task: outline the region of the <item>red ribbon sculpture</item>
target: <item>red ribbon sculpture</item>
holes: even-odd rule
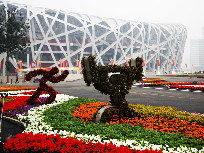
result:
[[[67,76],[69,74],[68,70],[63,71],[63,73],[61,75],[57,76],[52,76],[59,72],[59,69],[57,67],[53,67],[49,72],[45,70],[41,69],[36,70],[32,71],[31,71],[25,76],[25,80],[30,81],[32,78],[37,76],[38,75],[43,75],[43,76],[40,81],[39,86],[32,96],[27,100],[27,103],[30,105],[34,104],[34,102],[40,95],[42,91],[47,91],[50,96],[41,104],[49,104],[55,100],[56,96],[56,92],[53,88],[53,87],[47,85],[46,82],[49,81],[53,83],[57,83],[64,80]]]

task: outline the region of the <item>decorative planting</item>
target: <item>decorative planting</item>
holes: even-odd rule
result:
[[[98,122],[98,117],[99,119],[100,117],[99,122],[105,122],[110,119],[112,115],[117,114],[122,117],[122,116],[131,117],[139,115],[128,107],[128,103],[125,98],[125,95],[129,93],[129,89],[130,90],[134,80],[140,81],[142,78],[143,67],[142,66],[143,60],[139,57],[134,60],[132,58],[129,62],[129,66],[105,65],[107,66],[96,66],[95,56],[89,56],[87,57],[83,57],[81,64],[84,69],[83,70],[84,79],[85,83],[89,86],[93,82],[93,86],[103,94],[108,94],[110,97],[111,106],[104,108],[102,108],[101,113],[99,109],[98,115],[97,113],[95,117],[97,119],[94,121]],[[108,73],[109,74],[110,73],[120,73],[118,74],[112,74],[109,79]]]
[[[36,99],[40,96],[41,92],[44,91],[48,92],[50,96],[44,101],[43,100],[43,104],[45,104],[50,103],[54,101],[56,97],[56,92],[53,88],[53,87],[47,85],[46,82],[49,81],[53,83],[57,83],[64,80],[67,76],[69,74],[68,70],[63,71],[63,73],[62,74],[58,76],[53,76],[59,72],[59,69],[57,67],[53,67],[49,72],[45,70],[41,69],[36,70],[32,71],[30,71],[27,75],[26,73],[25,79],[28,81],[30,81],[32,78],[37,76],[38,75],[43,75],[43,76],[40,81],[39,86],[36,91],[27,101],[27,102],[29,105],[33,105],[34,104]]]

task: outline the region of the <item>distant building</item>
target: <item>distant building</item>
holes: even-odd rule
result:
[[[161,73],[179,70],[182,60],[187,33],[186,28],[180,24],[157,24],[113,19],[74,13],[57,10],[53,10],[45,8],[36,8],[29,6],[2,1],[0,1],[0,7],[5,6],[10,9],[13,7],[18,8],[20,11],[28,21],[30,25],[29,37],[32,45],[28,49],[29,53],[17,59],[14,58],[10,60],[13,65],[13,69],[18,69],[19,67],[17,61],[21,60],[23,69],[29,69],[32,65],[32,64],[38,67],[46,67],[59,66],[59,60],[67,61],[70,67],[75,67],[77,64],[76,60],[81,60],[83,56],[90,55],[96,55],[97,64],[102,65],[109,64],[111,59],[113,59],[115,64],[122,65],[126,63],[126,59],[135,58],[138,56],[143,58],[145,62],[144,71],[149,72],[161,71]],[[7,55],[1,55],[0,60],[4,60]],[[40,61],[41,66],[37,63]]]
[[[193,72],[194,71],[204,71],[204,39],[192,39],[190,43],[190,66]]]

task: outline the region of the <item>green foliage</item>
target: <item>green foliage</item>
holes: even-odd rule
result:
[[[92,78],[90,69],[89,64],[89,63],[86,63],[85,65],[86,59],[88,57],[83,57],[81,61],[81,64],[83,68],[82,72],[84,79],[84,80],[87,85],[87,86],[91,86],[90,85],[92,82]],[[91,59],[92,62],[95,62],[94,64],[91,65],[96,65],[96,63],[93,59],[92,61]],[[88,58],[92,58],[95,56],[92,56]],[[89,61],[87,62],[90,62],[90,59]],[[89,65],[86,65],[87,64]]]
[[[28,32],[29,28],[28,24],[23,20],[25,20],[17,10],[18,9],[11,9],[13,10],[8,9],[8,11],[4,6],[0,11],[0,53],[2,53],[6,52],[8,57],[10,57],[15,54],[21,52],[27,47],[30,42],[28,38]]]
[[[85,82],[89,85],[93,82],[94,88],[98,90],[103,94],[110,95],[111,104],[118,107],[119,111],[120,110],[118,115],[121,116],[132,117],[138,114],[129,108],[127,102],[125,98],[125,95],[129,93],[130,88],[131,89],[134,80],[138,80],[136,81],[142,80],[142,76],[143,69],[142,65],[143,59],[138,57],[134,60],[130,59],[135,62],[135,63],[128,66],[108,65],[104,66],[96,66],[96,57],[94,56],[90,56],[86,57],[83,57],[82,61],[83,73]],[[121,74],[114,74],[109,78],[108,74],[111,73],[116,73],[114,72],[118,72]],[[106,115],[107,121],[111,113],[112,114],[110,110],[110,113]]]
[[[90,99],[78,98],[76,99],[72,99],[62,104],[52,107],[48,109],[44,112],[44,121],[51,125],[54,129],[55,130],[65,130],[74,132],[78,134],[99,135],[102,137],[107,137],[104,139],[117,139],[126,140],[126,139],[139,141],[140,142],[142,140],[147,141],[153,144],[164,145],[169,145],[169,147],[176,147],[185,146],[200,149],[204,146],[204,141],[198,141],[193,138],[187,137],[180,134],[171,134],[164,132],[158,132],[151,130],[147,130],[139,126],[135,126],[118,124],[111,125],[105,124],[96,124],[91,121],[87,122],[83,122],[82,120],[75,117],[71,115],[72,111],[80,104],[95,102],[95,100]]]
[[[173,119],[173,118],[177,118],[181,120],[185,120],[193,122],[195,121],[204,126],[204,116],[197,114],[199,115],[194,115],[189,112],[180,111],[173,107],[161,106],[160,107],[156,106],[147,106],[139,104],[137,105],[130,104],[130,107],[135,111],[141,114],[141,115],[145,114],[145,116],[153,117],[154,116],[162,116],[166,118]]]
[[[24,53],[27,46],[31,44],[30,43],[28,36],[28,31],[30,27],[29,28],[28,23],[26,23],[24,18],[21,15],[16,8],[10,9],[3,7],[0,11],[0,54],[2,53],[6,53],[7,57],[6,58],[6,66],[7,82],[9,82],[9,74],[10,66],[9,57],[13,57],[14,55]]]
[[[131,89],[132,83],[135,80],[139,81],[142,80],[143,74],[142,76],[143,69],[142,64],[143,60],[141,58],[137,57],[136,60],[136,65],[134,66],[124,66],[112,65],[100,66],[96,66],[95,56],[89,56],[88,59],[90,70],[90,71],[92,78],[91,82],[93,83],[94,87],[98,90],[103,94],[113,95],[117,95],[119,94],[124,95],[128,94],[130,89]],[[115,81],[117,83],[111,83],[111,81],[109,81],[108,73],[109,73],[113,72],[111,73],[120,72],[120,76],[117,77]],[[85,65],[85,57],[83,57],[82,62],[83,71],[82,71],[84,75],[84,79],[86,83],[88,82],[87,73]]]

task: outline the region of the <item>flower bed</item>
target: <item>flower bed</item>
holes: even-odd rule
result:
[[[146,129],[157,131],[172,133],[178,133],[186,136],[195,138],[198,140],[203,140],[204,138],[204,116],[200,116],[199,121],[199,122],[194,121],[193,117],[195,116],[187,113],[183,113],[184,116],[181,120],[179,115],[179,117],[173,116],[175,117],[169,116],[164,116],[163,114],[150,116],[150,115],[145,113],[142,111],[140,111],[141,118],[136,117],[134,118],[124,118],[120,119],[116,117],[116,118],[112,120],[108,123],[106,124],[129,124],[133,126],[140,126]],[[92,119],[94,115],[97,111],[100,108],[105,105],[109,105],[106,103],[96,102],[94,103],[82,104],[74,109],[72,115],[83,120],[85,122],[92,120]],[[138,110],[137,105],[132,105],[136,112]],[[173,111],[177,114],[178,111]],[[140,104],[139,107],[141,107]],[[144,104],[143,107],[145,107]]]
[[[158,78],[142,78],[142,81],[139,82],[144,83],[150,83],[155,82],[153,83],[160,82],[164,82],[165,80],[166,79]]]
[[[174,85],[169,85],[170,88],[184,89],[195,90],[197,90],[204,91],[204,85],[202,84],[195,84],[197,85],[190,84],[192,85],[184,84],[178,84]]]
[[[38,88],[34,87],[17,87],[5,86],[1,86],[0,89],[0,91],[9,91],[22,90],[29,90],[33,89],[34,90]]]
[[[17,109],[26,105],[27,104],[26,101],[29,97],[30,96],[19,96],[21,97],[14,96],[10,96],[7,98],[14,98],[14,100],[12,101],[6,102],[4,105],[4,113],[8,113],[9,111]]]
[[[99,143],[94,143],[91,141],[87,142],[82,140],[75,139],[71,137],[65,138],[61,138],[59,134],[55,135],[38,134],[34,134],[31,132],[29,133],[24,133],[16,135],[15,138],[8,140],[4,147],[5,150],[7,150],[6,152],[50,152],[71,153],[90,153],[94,152],[99,153],[120,153],[162,153],[162,151],[160,150],[150,151],[146,150],[140,151],[134,149],[132,150],[125,146],[121,146],[117,147],[118,146],[111,144],[113,143],[107,143],[103,144],[98,142]]]
[[[197,90],[203,91],[204,93],[204,83],[192,82],[168,82],[163,79],[159,78],[143,78],[143,81],[138,82],[140,83],[135,83],[133,84],[137,86],[154,87],[164,87],[180,89],[188,89],[192,91]]]
[[[96,101],[89,99],[77,98],[79,99],[71,99],[67,102],[58,103],[50,105],[46,105],[34,108],[26,114],[18,115],[18,118],[26,123],[28,127],[25,132],[29,132],[50,134],[54,134],[58,133],[66,137],[72,137],[89,141],[105,143],[106,142],[111,142],[117,145],[124,145],[130,147],[130,149],[144,150],[147,149],[159,149],[163,150],[167,152],[173,151],[182,152],[188,151],[197,152],[203,150],[203,140],[197,140],[193,138],[176,133],[172,134],[165,132],[160,132],[149,130],[139,126],[134,126],[127,124],[126,125],[120,124],[96,124],[91,121],[85,122],[79,119],[72,115],[74,109],[81,104],[92,103]],[[200,114],[195,116],[201,116]],[[33,124],[33,119],[35,121]]]
[[[22,87],[18,89],[24,89],[22,90],[18,90],[16,91],[10,90],[13,89],[15,90],[19,88],[17,88],[13,87],[15,88],[10,87],[6,89],[6,90],[10,89],[9,92],[10,93],[15,93],[18,95],[14,96],[8,96],[5,100],[4,109],[4,113],[10,114],[14,114],[10,112],[12,112],[16,111],[21,110],[25,107],[25,108],[28,107],[26,101],[27,100],[28,100],[33,92],[34,91],[27,90],[30,89],[35,89],[37,88]],[[41,101],[43,100],[38,99],[37,98],[36,103]],[[0,98],[1,101],[3,99],[1,98]]]
[[[117,121],[113,119],[110,123],[102,124],[97,124],[92,122],[92,117],[101,106],[107,105],[107,103],[100,102],[90,99],[78,98],[61,94],[57,94],[55,102],[47,105],[38,105],[30,107],[25,106],[9,112],[17,115],[18,119],[26,123],[26,129],[24,134],[17,135],[16,137],[6,142],[5,146],[7,150],[15,152],[19,151],[11,149],[20,149],[23,153],[25,148],[29,152],[35,152],[34,149],[42,152],[46,149],[52,148],[56,151],[60,151],[52,141],[55,140],[56,144],[62,145],[61,150],[65,144],[61,143],[65,141],[74,145],[67,149],[83,148],[87,149],[90,144],[96,148],[96,144],[100,146],[99,149],[103,150],[109,148],[103,144],[117,147],[112,150],[107,150],[107,152],[114,152],[119,149],[122,150],[125,148],[126,152],[136,152],[142,150],[142,152],[195,152],[195,153],[204,151],[203,129],[204,115],[200,114],[178,111],[171,107],[157,107],[141,105],[129,105],[135,110],[141,114],[142,118],[127,119],[127,118]],[[76,139],[80,139],[80,142],[87,142],[83,145],[77,145],[78,143]],[[24,94],[18,94],[26,98],[28,95]],[[56,139],[52,134],[61,134],[56,136]],[[47,96],[41,94],[41,98]],[[92,150],[93,152],[97,152],[97,150]],[[12,100],[7,102],[9,103],[13,101]],[[31,139],[26,139],[27,137]]]

